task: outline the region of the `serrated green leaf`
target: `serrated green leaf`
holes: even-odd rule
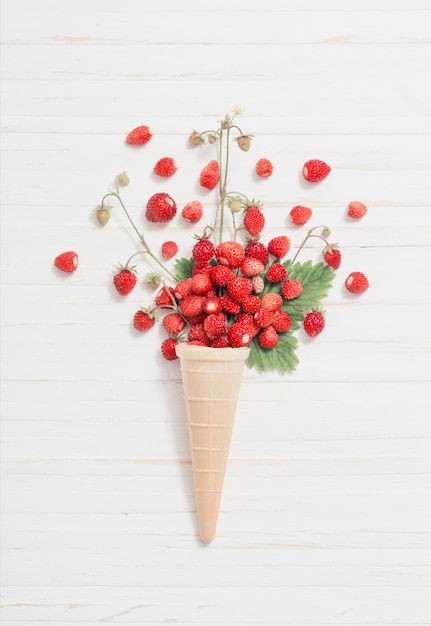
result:
[[[189,259],[182,257],[184,258],[177,259],[174,266],[175,270],[175,274],[178,280],[179,281],[184,280],[192,276],[192,270],[195,263],[193,258]]]
[[[290,333],[280,334],[278,344],[272,349],[263,349],[258,342],[256,337],[250,345],[250,354],[247,361],[247,365],[251,368],[255,368],[261,371],[277,371],[281,373],[294,370],[298,362],[296,351],[298,343],[297,339]]]

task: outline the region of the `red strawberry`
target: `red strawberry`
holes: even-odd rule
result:
[[[137,277],[134,271],[126,268],[122,268],[118,273],[114,275],[113,282],[115,287],[117,291],[121,296],[125,296],[131,292],[135,286],[137,281]]]
[[[147,203],[146,214],[147,220],[151,222],[168,222],[172,220],[176,213],[177,207],[173,198],[166,193],[157,193],[150,197]]]
[[[55,267],[60,270],[64,272],[69,273],[73,272],[77,269],[79,260],[78,261],[78,256],[76,252],[72,251],[68,251],[63,253],[62,253],[56,257],[54,261]]]
[[[251,331],[250,324],[239,322],[238,321],[232,324],[228,330],[227,337],[229,342],[232,347],[241,347],[248,346],[251,342],[253,338]]]
[[[223,313],[209,314],[204,321],[204,330],[208,337],[212,340],[225,334],[227,329],[227,324],[226,317]]]
[[[155,297],[155,304],[160,308],[171,308],[176,303],[174,289],[171,287],[162,287]]]
[[[274,318],[274,312],[268,308],[261,307],[254,315],[254,319],[257,324],[261,327],[266,327],[273,323],[272,322]]]
[[[265,223],[265,218],[261,210],[254,206],[250,206],[246,211],[244,217],[243,222],[246,229],[253,237],[259,234],[263,230]]]
[[[212,342],[211,346],[214,348],[230,348],[231,346],[228,340],[227,335],[223,335],[223,336],[215,338]]]
[[[174,289],[175,298],[178,300],[182,299],[191,293],[191,278],[187,278],[177,284]]]
[[[326,163],[320,160],[316,159],[311,159],[306,162],[303,166],[302,172],[304,179],[310,182],[318,182],[324,179],[329,173],[331,169]]]
[[[258,334],[260,330],[260,326],[256,322],[253,315],[242,313],[237,316],[236,322],[246,328],[250,334],[251,338],[254,338]]]
[[[239,268],[244,257],[244,250],[241,244],[237,242],[233,241],[227,241],[229,242],[224,242],[218,245],[216,249],[216,258],[219,263],[233,269]]]
[[[203,169],[200,174],[200,184],[201,186],[210,190],[214,189],[219,181],[220,176],[219,169],[219,165],[216,160],[212,160]]]
[[[204,265],[214,256],[215,252],[215,248],[213,243],[207,238],[202,238],[197,241],[192,250],[192,256],[195,261],[196,265]]]
[[[195,200],[188,203],[183,207],[182,212],[182,217],[188,221],[192,223],[196,223],[202,218],[203,212],[202,205],[199,201]]]
[[[296,205],[291,209],[290,214],[290,218],[293,224],[298,225],[302,225],[306,223],[310,218],[312,214],[312,210],[310,208],[300,205]]]
[[[126,143],[133,145],[141,145],[147,143],[151,139],[152,133],[148,126],[138,126],[130,132],[126,137]]]
[[[260,242],[256,240],[252,240],[246,245],[245,250],[245,257],[252,257],[257,259],[261,261],[265,265],[267,261],[268,256],[268,252],[266,247]]]
[[[279,340],[278,334],[274,327],[270,325],[265,328],[259,333],[258,337],[258,341],[262,348],[271,349],[276,346]]]
[[[241,311],[241,305],[228,294],[225,294],[220,297],[220,302],[222,310],[223,311],[229,314],[236,315]]]
[[[277,258],[281,259],[285,256],[290,249],[290,241],[287,236],[281,235],[283,236],[278,236],[270,240],[268,244],[268,252]]]
[[[211,272],[212,267],[213,267],[211,263],[206,263],[202,265],[196,264],[194,265],[191,272],[192,273],[192,277],[197,274],[205,274],[209,277]]]
[[[211,346],[211,341],[205,332],[203,323],[194,326],[189,330],[187,338],[188,342],[195,341],[201,341],[204,345]]]
[[[307,313],[304,319],[304,330],[310,337],[314,337],[323,331],[325,324],[325,320],[323,315],[321,311],[317,310],[314,310],[308,313]]]
[[[241,304],[244,313],[252,314],[256,312],[261,306],[261,299],[256,295],[250,294],[244,298]]]
[[[347,213],[349,217],[357,219],[361,218],[367,213],[367,209],[366,205],[361,202],[357,201],[353,201],[348,204],[348,208]]]
[[[229,295],[237,302],[241,303],[245,297],[251,294],[252,288],[252,284],[251,280],[245,277],[235,276],[227,285],[227,290]]]
[[[205,299],[205,300],[203,304],[203,311],[208,314],[215,314],[220,312],[222,308],[220,300],[217,296],[210,296]]]
[[[276,292],[270,291],[262,295],[261,302],[261,306],[270,310],[274,312],[280,308],[283,304],[283,300],[280,294]]]
[[[200,295],[205,295],[213,288],[212,282],[210,276],[206,273],[196,273],[192,278],[190,285],[191,291],[193,294]]]
[[[177,166],[173,158],[169,157],[164,157],[159,159],[155,165],[153,170],[156,175],[162,177],[171,177],[177,170]]]
[[[184,298],[181,303],[180,306],[181,313],[187,318],[193,318],[197,316],[202,313],[203,303],[205,299],[203,296],[197,295],[189,295]]]
[[[135,329],[141,332],[147,331],[153,327],[155,323],[155,317],[143,309],[139,309],[135,314],[133,320],[133,324]]]
[[[184,328],[186,324],[185,320],[184,320],[178,313],[174,312],[166,315],[163,319],[162,323],[164,327],[168,334],[173,335],[178,335]]]
[[[337,246],[334,243],[333,245],[329,245],[324,248],[323,252],[323,256],[324,260],[328,265],[334,269],[338,269],[340,265],[341,261],[341,253]]]
[[[229,281],[235,276],[231,269],[224,265],[217,265],[212,267],[210,274],[211,279],[214,285],[218,287],[222,287],[226,286]]]
[[[161,345],[161,349],[163,357],[167,360],[171,361],[178,358],[176,352],[176,346],[178,345],[178,341],[172,338],[168,338],[163,341]]]
[[[163,258],[168,260],[177,254],[178,250],[178,245],[173,241],[167,241],[162,244],[161,249],[161,253]]]
[[[256,174],[260,177],[265,178],[271,176],[273,172],[273,166],[271,162],[267,159],[266,158],[262,158],[257,161],[256,166]]]
[[[303,288],[302,284],[298,281],[294,279],[286,279],[283,283],[281,288],[282,294],[285,299],[290,300],[297,298],[302,292]]]
[[[291,326],[291,319],[287,312],[280,309],[278,309],[274,314],[272,325],[278,333],[283,333],[288,332]]]
[[[269,282],[274,283],[282,282],[287,276],[287,272],[285,268],[282,264],[278,263],[273,263],[268,269],[266,274],[266,278]]]
[[[264,269],[264,264],[260,260],[250,257],[245,257],[241,263],[240,269],[242,274],[247,277],[253,277],[258,275],[262,273]]]
[[[369,282],[366,276],[361,272],[354,271],[356,272],[351,272],[345,281],[345,286],[348,291],[352,293],[357,294],[361,293],[367,290],[369,286]]]

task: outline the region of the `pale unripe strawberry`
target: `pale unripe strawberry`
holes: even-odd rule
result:
[[[95,210],[96,212],[96,218],[100,226],[104,226],[109,222],[111,214],[110,211],[111,211],[111,207],[105,206],[97,206]]]

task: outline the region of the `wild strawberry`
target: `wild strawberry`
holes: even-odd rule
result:
[[[174,289],[171,287],[162,287],[160,291],[157,294],[155,298],[155,303],[158,307],[163,309],[166,308],[171,308],[176,302]]]
[[[72,251],[68,251],[62,253],[56,257],[55,256],[54,263],[55,267],[60,270],[67,273],[72,273],[77,269],[79,260],[78,261],[78,256],[76,252]]]
[[[323,315],[321,311],[317,310],[314,310],[308,313],[307,313],[304,319],[304,330],[310,337],[314,337],[322,332],[325,326],[325,320]]]
[[[162,323],[164,327],[168,334],[173,335],[178,335],[184,328],[186,324],[185,320],[178,313],[174,312],[166,315],[163,319]]]
[[[178,358],[176,352],[176,346],[178,345],[178,341],[172,338],[167,338],[162,342],[161,347],[162,354],[165,359],[170,361],[174,360]]]
[[[245,277],[235,276],[227,285],[227,290],[229,295],[237,302],[241,303],[246,296],[250,295],[252,288],[252,284],[251,280]]]
[[[261,307],[253,316],[255,321],[260,327],[264,327],[268,326],[272,323],[274,316],[274,311],[272,311],[268,308]]]
[[[333,244],[325,247],[323,251],[323,256],[324,260],[328,265],[334,269],[338,269],[340,265],[341,261],[341,252],[335,244]]]
[[[208,347],[206,343],[200,340],[194,340],[190,341],[187,341],[188,345],[195,345],[204,347]]]
[[[118,273],[114,275],[113,280],[114,285],[118,293],[122,296],[124,296],[130,293],[136,285],[137,279],[136,273],[132,270],[126,268],[122,268]]]
[[[188,342],[195,341],[201,341],[204,345],[211,346],[211,341],[204,329],[203,323],[194,326],[189,330],[187,338]]]
[[[270,291],[262,295],[261,302],[261,306],[270,310],[274,312],[280,308],[283,304],[283,300],[280,294],[276,292]]]
[[[311,159],[306,162],[303,166],[302,172],[304,179],[310,182],[318,182],[324,179],[329,173],[331,169],[326,163],[320,160],[316,159]]]
[[[170,222],[176,214],[177,208],[176,204],[172,197],[165,193],[156,193],[148,200],[145,214],[148,221],[153,222]]]
[[[163,157],[156,162],[153,169],[154,173],[158,176],[167,178],[172,176],[177,170],[177,166],[173,158],[169,157]]]
[[[250,206],[246,211],[243,220],[244,226],[246,229],[253,237],[259,234],[263,230],[265,223],[265,218],[262,210],[254,206]]]
[[[256,295],[250,294],[244,298],[241,304],[244,313],[252,314],[256,312],[261,306],[261,299]]]
[[[140,145],[145,144],[152,138],[152,133],[148,126],[141,125],[137,127],[130,131],[126,137],[126,143],[132,145]]]
[[[218,245],[216,249],[216,258],[219,263],[233,269],[239,268],[244,257],[244,250],[241,244],[237,242],[233,241],[227,241],[229,242],[224,242]]]
[[[182,212],[182,217],[191,223],[196,223],[202,218],[203,212],[202,205],[199,201],[195,200],[188,203],[183,207]]]
[[[240,135],[236,140],[239,147],[242,151],[247,152],[249,151],[251,144],[251,137],[247,135]]]
[[[202,313],[202,309],[205,298],[199,295],[190,295],[185,297],[182,301],[180,305],[180,310],[183,315],[187,318],[193,318],[198,315]]]
[[[363,292],[367,290],[369,286],[369,282],[366,276],[361,272],[354,271],[356,272],[351,272],[345,281],[345,286],[347,290],[351,293],[358,294]]]
[[[266,278],[268,282],[275,283],[281,282],[287,277],[287,272],[285,268],[282,264],[278,263],[273,263],[268,269],[266,274]]]
[[[273,172],[273,166],[271,162],[267,159],[266,158],[262,158],[257,161],[255,168],[256,172],[256,174],[260,177],[265,178],[271,176]]]
[[[144,332],[150,329],[154,326],[156,320],[154,316],[149,313],[144,309],[139,309],[135,314],[133,320],[133,324],[135,329],[141,332]]]
[[[228,294],[223,294],[220,298],[221,307],[224,312],[229,314],[236,315],[241,311],[241,305]]]
[[[212,342],[211,346],[214,348],[230,348],[231,346],[228,340],[227,335],[223,335],[220,337],[216,337]]]
[[[227,325],[226,316],[222,313],[217,313],[215,314],[211,314],[206,317],[204,321],[204,329],[208,337],[213,340],[214,339],[225,334],[227,330]]]
[[[197,241],[197,243],[193,245],[192,254],[194,260],[197,265],[204,265],[214,256],[215,252],[215,248],[213,243],[207,238],[202,238]]]
[[[204,295],[208,293],[212,288],[212,282],[210,276],[206,273],[196,273],[191,280],[190,286],[192,294],[200,295]]]
[[[229,281],[235,276],[231,269],[224,265],[216,265],[211,268],[210,275],[211,279],[214,285],[218,287],[222,287],[226,286]]]
[[[123,187],[127,186],[130,182],[130,178],[126,172],[120,172],[115,178],[115,184],[118,186]]]
[[[193,316],[188,318],[189,323],[192,327],[203,324],[204,321],[207,315],[203,310],[201,312],[196,315]]]
[[[210,190],[214,189],[218,183],[220,178],[219,165],[216,160],[212,160],[205,166],[201,172],[199,181],[201,186]]]
[[[303,288],[302,283],[301,283],[295,279],[291,279],[287,278],[283,283],[281,287],[281,291],[283,296],[286,300],[292,300],[300,296],[302,292]]]
[[[248,346],[251,342],[253,338],[250,331],[250,325],[246,323],[238,322],[238,321],[233,324],[229,328],[227,333],[227,337],[229,342],[232,347],[241,347]]]
[[[253,339],[259,332],[261,328],[256,322],[253,315],[245,313],[240,313],[236,319],[236,323],[240,324],[247,329],[247,331],[250,335]]]
[[[349,217],[357,219],[362,218],[367,212],[367,206],[361,202],[357,201],[353,201],[348,204],[348,208],[347,213]]]
[[[253,240],[246,244],[245,251],[245,256],[255,258],[261,261],[265,265],[267,261],[268,256],[268,252],[266,247],[260,242],[256,240]]]
[[[193,131],[189,137],[188,141],[190,145],[195,146],[203,144],[205,141],[203,137],[199,132],[195,131]]]
[[[243,275],[250,278],[258,275],[262,273],[264,269],[264,264],[260,260],[250,257],[245,257],[241,263],[240,270]]]
[[[180,300],[187,296],[191,294],[191,277],[186,279],[185,279],[176,284],[174,291],[175,299]]]
[[[203,311],[208,314],[215,314],[220,312],[222,308],[220,300],[217,296],[209,296],[211,297],[206,297],[206,298],[203,304]]]
[[[288,313],[281,309],[278,309],[274,314],[274,319],[273,317],[272,325],[278,333],[283,333],[288,332],[291,326],[291,319]]]
[[[290,241],[287,236],[281,235],[283,236],[278,236],[270,240],[267,247],[268,248],[268,252],[274,256],[279,259],[283,258],[288,252],[290,249]]]
[[[105,226],[109,221],[110,220],[111,212],[110,207],[103,207],[99,206],[97,207],[96,208],[96,218],[98,222],[101,227]]]
[[[312,210],[310,208],[300,205],[296,205],[291,209],[290,214],[290,218],[293,224],[298,225],[302,225],[306,223],[310,218],[312,214]]]
[[[252,279],[253,288],[253,292],[257,294],[261,293],[264,289],[265,285],[263,278],[260,276],[254,276]]]
[[[213,266],[209,263],[206,263],[202,265],[200,264],[195,264],[192,269],[191,271],[192,275],[192,277],[196,275],[197,274],[205,274],[210,277],[210,273]]]
[[[163,243],[162,242],[161,251],[162,257],[167,260],[171,258],[177,254],[178,250],[178,245],[173,241],[167,241]]]
[[[258,337],[258,341],[261,347],[267,349],[271,349],[275,347],[279,341],[279,337],[277,332],[272,325],[266,327],[259,333]]]

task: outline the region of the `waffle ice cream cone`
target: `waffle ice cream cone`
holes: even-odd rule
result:
[[[179,344],[175,349],[180,360],[189,435],[195,494],[201,540],[209,543],[215,536],[221,497],[238,397],[244,363],[249,353],[249,348],[212,348],[183,344]]]

